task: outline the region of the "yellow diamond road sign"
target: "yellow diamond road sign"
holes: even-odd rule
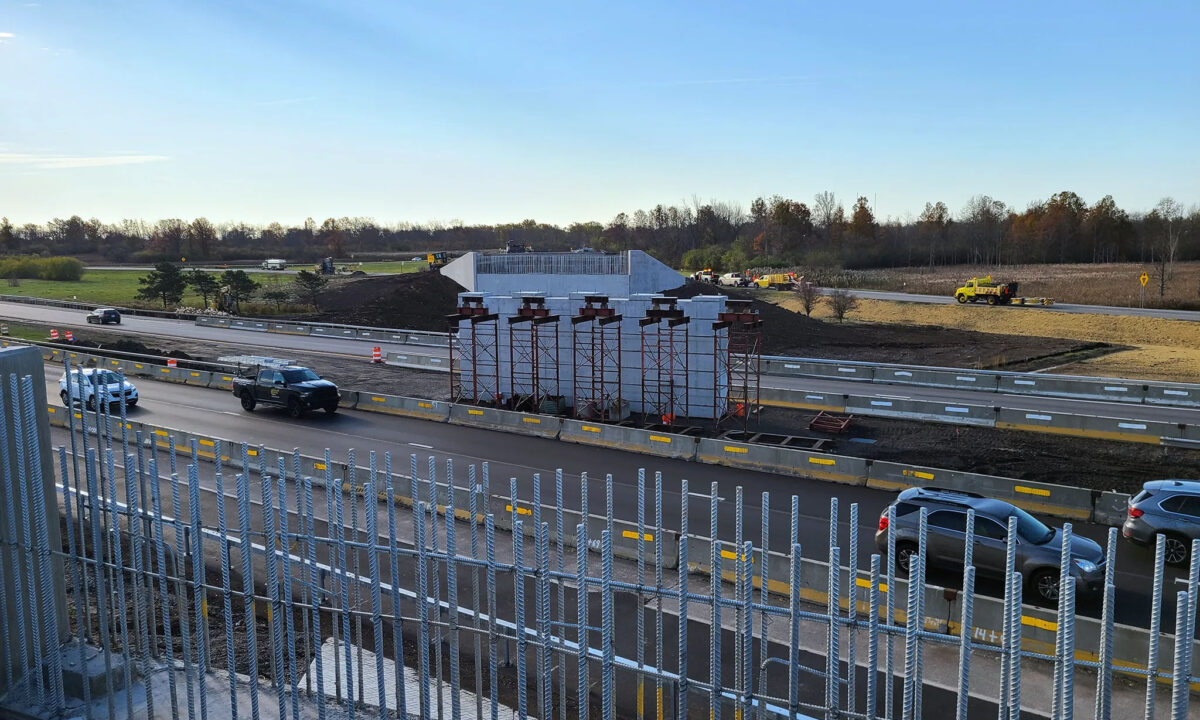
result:
[[[1139,281],[1144,288],[1147,284],[1149,279],[1148,273],[1144,272],[1139,276]]]

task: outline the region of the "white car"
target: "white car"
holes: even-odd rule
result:
[[[743,274],[736,272],[730,272],[722,275],[718,278],[717,283],[722,286],[733,287],[739,287],[749,285],[749,281]]]
[[[73,368],[69,378],[65,372],[59,381],[60,395],[63,405],[69,407],[74,404],[78,404],[81,396],[86,409],[95,410],[97,397],[107,400],[110,404],[119,403],[123,393],[127,409],[137,406],[139,397],[137,388],[127,380],[122,384],[120,375],[107,369],[97,368]]]

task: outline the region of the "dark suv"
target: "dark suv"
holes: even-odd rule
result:
[[[121,316],[118,310],[111,308],[97,308],[90,312],[86,319],[88,323],[105,324],[111,323],[116,324],[121,324]]]
[[[1200,537],[1200,482],[1189,480],[1159,480],[1146,482],[1141,492],[1130,500],[1127,518],[1122,528],[1123,536],[1133,542],[1144,545],[1153,544],[1157,534],[1164,534],[1164,560],[1169,564],[1180,566],[1188,564],[1192,541]]]
[[[973,548],[973,563],[980,575],[1003,578],[1005,569],[1008,517],[1015,517],[1017,530],[1015,567],[1027,581],[1029,587],[1043,601],[1056,602],[1059,594],[1059,570],[1063,536],[1062,529],[1049,527],[1028,513],[1006,502],[971,493],[931,488],[911,488],[902,492],[893,503],[895,516],[896,563],[906,574],[918,548],[920,509],[927,509],[927,565],[948,568],[962,568],[967,514],[969,508],[975,511],[975,540]],[[1104,551],[1095,541],[1073,534],[1071,540],[1071,574],[1076,580],[1076,591],[1081,594],[1094,594],[1102,589],[1104,576]],[[881,515],[875,538],[880,551],[886,553],[889,529],[886,509]]]
[[[337,386],[332,382],[322,379],[310,369],[296,366],[259,368],[253,376],[235,378],[232,391],[240,400],[243,410],[252,411],[259,405],[270,405],[286,408],[292,417],[300,419],[308,410],[323,409],[331,415],[337,411],[340,395]]]

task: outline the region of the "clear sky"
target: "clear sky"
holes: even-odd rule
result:
[[[849,205],[859,193],[875,200],[880,217],[917,214],[926,201],[943,200],[956,212],[972,194],[987,193],[1018,207],[1068,188],[1091,202],[1109,193],[1127,210],[1149,209],[1164,194],[1190,205],[1200,199],[1200,2],[759,2],[377,2],[310,0],[0,1],[0,213],[20,223],[76,214],[113,221],[126,217],[298,222],[310,217],[370,216],[381,222],[609,221],[619,211],[711,198],[741,202],[776,193],[807,202],[819,191],[832,190]]]

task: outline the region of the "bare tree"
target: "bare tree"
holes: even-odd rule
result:
[[[856,296],[842,289],[832,291],[827,299],[832,315],[840,322],[843,322],[847,313],[858,307],[858,301]]]
[[[823,229],[828,229],[830,225],[838,214],[839,204],[834,193],[829,191],[822,191],[814,196],[812,212],[812,219],[817,226]]]
[[[820,295],[815,286],[807,282],[801,281],[796,290],[796,294],[799,299],[806,316],[811,316],[811,313],[819,301]]]

